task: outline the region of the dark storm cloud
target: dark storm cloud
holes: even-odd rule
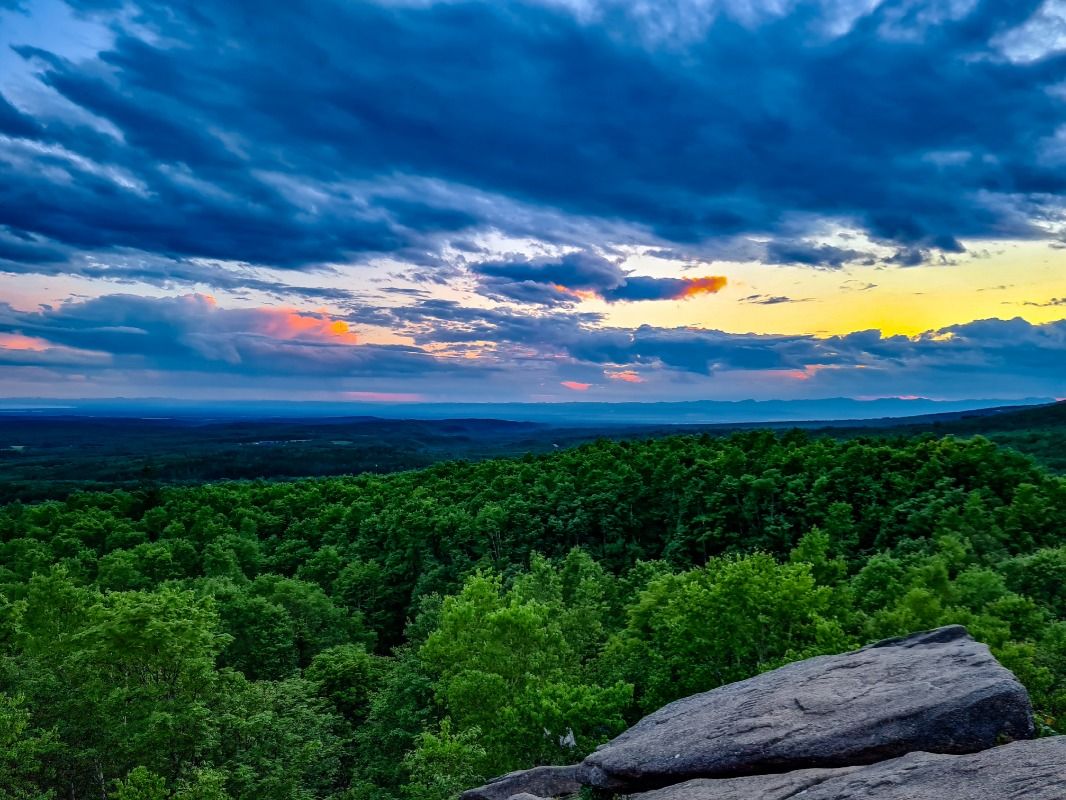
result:
[[[236,292],[244,290],[266,293],[276,298],[299,298],[320,302],[348,302],[358,299],[358,293],[339,287],[328,286],[320,287],[295,285],[286,281],[270,280],[257,275],[257,270],[230,266],[224,267],[209,262],[169,259],[135,252],[127,253],[114,252],[88,255],[32,237],[0,229],[0,274],[19,275],[71,275],[126,284],[139,282],[164,287],[204,285]]]
[[[0,227],[0,271],[8,271],[17,272],[24,271],[24,265],[28,265],[25,271],[38,271],[43,264],[59,263],[66,260],[67,254],[63,249],[42,241],[19,231],[6,231]]]
[[[930,255],[929,251],[921,248],[902,248],[890,257],[886,259],[887,263],[905,267],[911,267],[923,265],[928,262]]]
[[[726,278],[719,277],[662,278],[630,275],[616,263],[590,253],[576,252],[556,258],[516,259],[475,264],[470,269],[477,277],[480,291],[488,297],[542,305],[563,305],[583,296],[596,296],[610,303],[676,299],[706,293],[715,293],[726,285]]]
[[[118,136],[54,119],[36,121],[6,101],[0,102],[0,148],[14,155],[0,158],[0,224],[82,249],[125,247],[176,258],[193,256],[299,268],[379,252],[404,254],[432,267],[437,237],[480,226],[528,231],[530,221],[485,203],[485,195],[557,212],[559,224],[540,231],[546,240],[596,246],[562,224],[567,215],[623,222],[664,242],[690,245],[747,232],[784,233],[766,257],[816,267],[836,267],[860,255],[844,249],[794,244],[795,214],[846,220],[900,249],[899,263],[916,263],[930,249],[958,252],[965,237],[1037,237],[1032,219],[1059,214],[1066,170],[1039,147],[1066,121],[1063,103],[1048,90],[1066,71],[1061,53],[1015,64],[989,43],[1032,17],[1038,1],[979,0],[967,14],[917,14],[909,0],[886,0],[837,37],[825,34],[827,16],[848,4],[795,3],[790,14],[693,13],[692,25],[669,4],[639,20],[628,4],[602,3],[587,21],[559,7],[525,3],[323,3],[132,3],[123,14],[154,34],[150,42],[116,21],[114,43],[96,59],[76,62],[38,49],[18,48],[48,86],[118,132]],[[429,199],[400,180],[407,175],[441,182],[451,190]],[[534,279],[515,279],[519,299],[544,302]],[[85,13],[114,11],[118,3],[78,2]],[[655,18],[667,36],[648,37],[647,20]]]
[[[520,283],[526,282],[561,285],[573,289],[601,291],[613,289],[625,282],[626,274],[616,263],[592,254],[578,252],[565,255],[558,258],[522,259],[498,262],[486,262],[475,265],[472,270],[482,276]]]
[[[869,254],[857,250],[826,245],[820,245],[807,242],[797,242],[783,240],[769,242],[767,246],[766,260],[771,263],[790,264],[827,268],[840,268],[849,262],[872,263],[872,258]]]
[[[587,292],[601,295],[625,283],[626,275],[618,264],[593,254],[578,252],[554,258],[525,259],[518,257],[509,260],[483,262],[471,266],[481,292],[492,298],[542,305],[559,305],[573,302],[577,292]]]
[[[0,93],[0,134],[22,137],[35,138],[42,134],[42,128],[33,118],[22,113],[9,102],[4,96]]]

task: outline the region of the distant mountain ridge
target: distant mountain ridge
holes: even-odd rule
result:
[[[155,399],[58,400],[51,398],[0,401],[0,413],[28,413],[45,416],[95,416],[126,417],[149,416],[262,419],[272,418],[299,419],[330,417],[427,420],[480,418],[569,425],[695,424],[704,425],[739,423],[828,422],[923,416],[1040,405],[1054,402],[1054,398],[943,400],[920,398],[859,399],[839,397],[822,399],[654,402],[479,403],[441,403],[233,402],[207,402]]]
[[[792,407],[798,418],[786,419],[698,422],[678,413],[671,422],[641,422],[640,418],[529,420],[486,418],[487,407],[475,407],[478,417],[405,418],[376,416],[304,415],[234,415],[213,408],[210,416],[188,407],[171,412],[164,408],[52,408],[31,410],[0,406],[0,501],[59,498],[74,490],[141,486],[144,482],[185,483],[252,478],[280,479],[414,469],[452,459],[474,460],[545,453],[603,438],[644,439],[680,434],[720,436],[752,429],[805,429],[812,435],[839,438],[926,435],[983,436],[1032,456],[1055,471],[1066,473],[1066,402],[1033,406],[997,406],[904,416],[828,420],[798,416],[805,407]],[[400,414],[408,407],[375,408],[375,412]]]

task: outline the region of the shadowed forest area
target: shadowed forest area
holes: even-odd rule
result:
[[[394,420],[371,417],[346,417],[292,420],[282,419],[129,418],[98,416],[50,416],[0,414],[0,502],[63,498],[72,491],[125,489],[138,490],[151,485],[196,484],[220,480],[264,478],[273,479],[403,471],[455,459],[472,460],[543,453],[602,439],[643,439],[685,432],[719,436],[766,426],[752,424],[571,426],[491,419]],[[802,428],[818,436],[839,438],[937,435],[982,436],[1031,456],[1055,472],[1066,473],[1066,403],[1028,408],[1010,408],[922,417],[831,423],[780,423],[776,429]]]

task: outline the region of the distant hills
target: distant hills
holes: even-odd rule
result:
[[[166,417],[193,419],[308,419],[328,417],[427,420],[456,419],[495,419],[581,426],[593,423],[606,426],[624,425],[762,423],[814,421],[860,421],[981,411],[1004,406],[1030,406],[1054,402],[1050,397],[1008,401],[994,399],[936,400],[924,398],[885,398],[864,400],[849,398],[770,400],[660,402],[474,403],[378,403],[356,402],[207,402],[155,399],[56,400],[47,398],[31,400],[0,400],[0,412],[51,416]]]
[[[0,502],[58,497],[79,489],[133,488],[160,483],[194,483],[226,479],[262,478],[275,479],[412,469],[451,459],[477,459],[549,452],[601,438],[644,438],[683,433],[703,433],[716,436],[753,428],[806,429],[813,435],[849,438],[858,436],[981,435],[1034,457],[1052,469],[1066,474],[1066,403],[982,407],[909,400],[862,401],[842,400],[723,403],[621,404],[566,404],[562,407],[518,406],[432,406],[433,412],[475,410],[479,417],[406,419],[363,416],[296,415],[297,406],[257,406],[252,413],[242,407],[153,406],[76,405],[29,408],[6,407],[0,410]],[[559,414],[557,419],[492,419],[493,410],[547,414]],[[383,413],[398,414],[415,410],[409,406],[377,407]],[[817,416],[835,408],[840,417],[828,421]],[[900,417],[901,410],[928,412]],[[579,420],[575,407],[587,416]]]

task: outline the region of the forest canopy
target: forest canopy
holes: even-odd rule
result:
[[[665,702],[813,655],[843,651],[876,639],[950,623],[965,623],[1030,689],[1042,733],[1066,731],[1066,480],[985,439],[835,439],[754,431],[722,439],[703,436],[595,443],[545,456],[443,464],[398,474],[80,493],[37,504],[10,503],[0,510],[0,799],[237,800],[444,800],[494,774],[535,764],[572,762]]]

